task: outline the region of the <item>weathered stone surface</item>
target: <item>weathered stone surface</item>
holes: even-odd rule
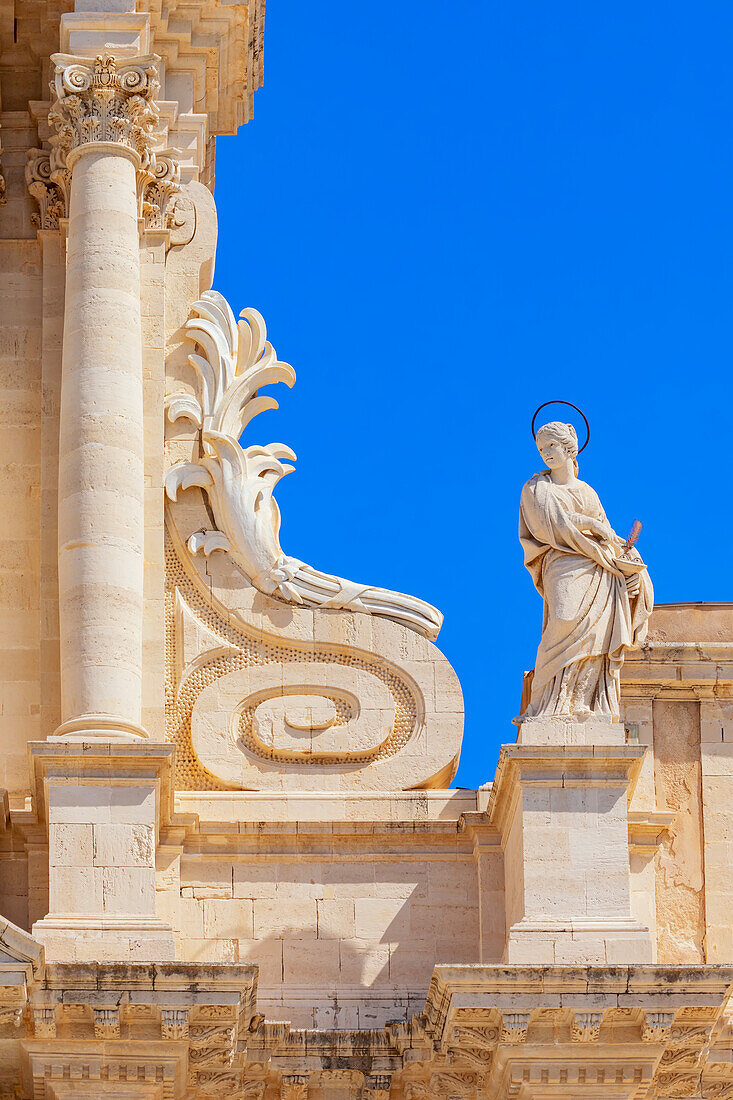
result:
[[[212,137],[245,121],[262,74],[262,3],[138,5],[101,0],[97,9],[19,18],[4,42],[25,67],[14,90],[34,86],[33,98],[2,114],[3,200],[0,228],[0,503],[8,522],[0,540],[0,780],[7,791],[0,803],[0,1096],[97,1100],[277,1100],[435,1100],[732,1097],[733,1046],[726,1012],[733,985],[732,783],[733,779],[733,606],[659,606],[640,650],[648,595],[644,579],[614,593],[634,619],[624,649],[620,707],[594,707],[573,687],[566,712],[528,716],[481,791],[452,790],[464,719],[460,684],[434,642],[441,616],[421,599],[322,574],[280,551],[271,488],[287,465],[286,448],[239,446],[240,430],[267,402],[259,387],[294,377],[266,343],[262,318],[250,309],[238,327],[211,288],[216,242]],[[224,486],[225,456],[248,467]],[[56,105],[36,98],[51,73]]]

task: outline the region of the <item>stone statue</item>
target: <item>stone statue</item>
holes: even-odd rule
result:
[[[638,646],[645,637],[653,603],[653,588],[646,568],[637,551],[618,537],[610,526],[596,492],[578,477],[578,439],[571,424],[551,422],[538,429],[536,443],[547,468],[534,475],[522,488],[519,528],[525,563],[544,602],[543,630],[535,665],[529,704],[520,720],[542,717],[600,717],[619,718],[620,672],[626,649]]]

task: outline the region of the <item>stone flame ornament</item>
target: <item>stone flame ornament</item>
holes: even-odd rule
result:
[[[257,589],[269,596],[308,608],[342,609],[383,616],[434,639],[442,626],[442,614],[421,599],[326,574],[284,553],[279,543],[280,511],[272,493],[280,479],[293,470],[294,452],[283,443],[242,447],[238,440],[254,417],[262,411],[278,407],[274,398],[257,394],[261,387],[281,381],[292,388],[296,378],[292,366],[280,361],[266,336],[265,321],[255,309],[243,309],[238,324],[226,300],[216,291],[207,291],[193,307],[186,334],[199,350],[188,358],[197,375],[197,397],[181,392],[166,401],[168,420],[188,419],[200,429],[204,454],[199,463],[185,462],[172,467],[166,478],[166,494],[174,501],[179,491],[198,485],[207,495],[216,521],[216,529],[194,533],[187,542],[190,553],[226,551]]]
[[[547,468],[534,475],[522,489],[519,530],[526,565],[544,602],[543,630],[532,681],[530,702],[519,721],[534,718],[559,717],[619,719],[620,672],[626,651],[637,647],[644,639],[653,605],[653,589],[646,567],[630,540],[621,539],[611,528],[596,492],[578,477],[578,439],[573,425],[551,421],[538,429],[535,441]]]

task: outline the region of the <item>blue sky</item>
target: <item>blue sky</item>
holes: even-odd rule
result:
[[[297,369],[297,385],[280,393],[281,410],[263,415],[250,427],[250,441],[285,440],[298,454],[297,471],[279,486],[285,551],[342,576],[420,595],[446,614],[439,644],[460,675],[466,703],[466,733],[457,785],[473,787],[492,777],[500,743],[514,739],[523,670],[532,667],[541,625],[541,602],[522,563],[516,530],[520,486],[541,465],[528,429],[534,407],[557,396],[581,405],[591,421],[592,441],[581,459],[581,476],[598,490],[612,524],[624,534],[636,516],[645,524],[639,547],[650,567],[658,602],[733,599],[727,528],[733,295],[732,106],[733,5],[726,3],[586,3],[399,0],[385,8],[332,0],[267,0],[264,87],[255,94],[255,118],[234,138],[218,139],[216,193],[221,227],[215,284],[237,311],[249,304],[263,312],[277,353]]]

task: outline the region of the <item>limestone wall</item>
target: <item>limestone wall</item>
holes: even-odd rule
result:
[[[478,877],[471,836],[460,824],[461,814],[475,811],[476,793],[454,791],[375,795],[358,799],[235,795],[214,800],[188,795],[179,801],[179,809],[202,815],[179,849],[165,848],[159,857],[158,913],[173,924],[181,957],[202,961],[258,961],[260,998],[269,1018],[297,1021],[296,1026],[372,1027],[396,1018],[408,1019],[424,996],[435,961],[480,962]],[[499,962],[502,950],[496,948],[482,961]]]

